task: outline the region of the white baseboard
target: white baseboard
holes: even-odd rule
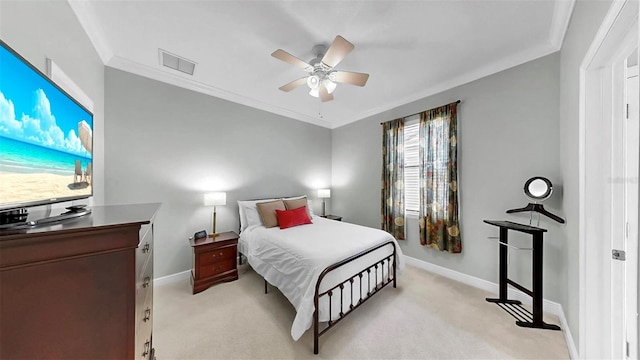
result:
[[[418,259],[404,255],[406,263],[416,267],[445,277],[485,291],[497,294],[499,293],[499,285],[495,283],[472,276]],[[561,327],[567,344],[571,359],[579,359],[578,352],[574,342],[561,304],[543,298],[543,309],[548,312],[555,315],[559,318]],[[523,304],[532,305],[532,298],[529,296],[513,288],[508,288],[508,297],[522,302]]]
[[[190,270],[189,270],[181,272],[154,279],[154,287],[165,285],[177,282],[184,281],[189,281],[191,272]]]

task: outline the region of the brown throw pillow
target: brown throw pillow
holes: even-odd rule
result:
[[[307,205],[307,200],[306,196],[301,198],[292,200],[283,200],[286,208],[287,210],[291,210],[299,208]]]
[[[286,210],[283,200],[276,200],[274,201],[264,202],[256,204],[260,217],[264,226],[267,228],[278,226],[278,219],[275,210]]]

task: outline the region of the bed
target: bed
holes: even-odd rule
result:
[[[396,287],[396,278],[405,267],[400,247],[391,235],[381,230],[315,216],[307,202],[308,215],[312,223],[283,229],[279,227],[266,227],[261,220],[256,207],[256,203],[274,201],[269,199],[257,201],[239,201],[241,223],[239,249],[250,265],[265,281],[265,293],[267,282],[277,287],[297,311],[291,329],[291,337],[297,341],[310,327],[314,327],[314,353],[318,354],[318,341],[319,337],[389,283]],[[303,196],[289,199],[303,199],[307,201]]]

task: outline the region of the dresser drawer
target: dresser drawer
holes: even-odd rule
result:
[[[153,300],[152,291],[144,291],[138,295],[142,295],[140,297],[147,296],[142,300],[136,299],[136,334],[140,334],[143,328],[147,328],[146,324],[153,324]]]
[[[235,246],[228,246],[225,247],[209,250],[199,253],[198,258],[198,264],[203,265],[212,264],[217,262],[226,260],[231,259],[235,259],[237,251]]]
[[[204,278],[217,275],[223,273],[227,271],[236,270],[236,260],[234,257],[233,259],[229,259],[212,264],[204,265],[199,266],[199,273],[200,277]]]
[[[152,347],[152,327],[150,323],[144,325],[136,335],[135,351],[134,355],[134,359],[150,359],[153,350]]]
[[[147,263],[148,259],[152,257],[153,237],[153,229],[151,225],[147,225],[141,227],[140,234],[140,240],[138,248],[136,250],[136,278],[140,275],[143,267]]]
[[[154,262],[150,261],[136,280],[136,299],[141,299],[143,302],[146,296],[147,292],[152,293],[153,285],[153,263]]]

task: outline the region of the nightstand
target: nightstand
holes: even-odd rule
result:
[[[191,277],[191,281],[194,295],[214,285],[222,282],[238,280],[237,261],[237,251],[238,235],[234,232],[224,232],[215,237],[207,237],[195,240],[191,239],[189,240],[193,250],[193,267]]]
[[[342,216],[332,215],[322,215],[321,217],[329,219],[338,221],[342,221]]]

